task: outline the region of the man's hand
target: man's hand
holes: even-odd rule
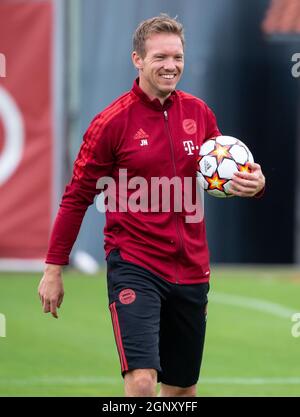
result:
[[[63,302],[64,292],[62,279],[61,266],[57,265],[52,265],[48,264],[45,269],[44,274],[40,282],[38,290],[39,295],[43,308],[44,313],[51,313],[53,317],[58,318],[57,310]]]
[[[265,178],[262,172],[260,165],[256,163],[247,163],[248,167],[250,168],[250,172],[236,172],[233,177],[231,181],[231,185],[229,191],[233,195],[241,197],[252,197],[259,193],[263,189],[265,185]]]

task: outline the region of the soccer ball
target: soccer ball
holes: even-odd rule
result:
[[[217,136],[219,137],[212,138],[203,143],[200,149],[198,160],[199,168],[197,174],[200,184],[208,194],[218,197],[224,198],[229,197],[233,197],[233,195],[229,193],[230,181],[234,173],[238,171],[243,171],[250,172],[250,171],[247,165],[248,162],[254,162],[253,156],[248,148],[243,142],[236,138],[229,136]]]

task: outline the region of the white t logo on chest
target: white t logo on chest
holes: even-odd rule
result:
[[[188,152],[188,155],[192,155],[195,153],[193,152],[196,148],[197,151],[199,148],[199,146],[197,145],[195,146],[192,140],[186,140],[188,141],[183,141],[184,150]]]

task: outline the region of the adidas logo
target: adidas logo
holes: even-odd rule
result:
[[[136,133],[134,136],[135,141],[136,140],[140,140],[144,139],[149,138],[149,136],[144,130],[140,128]]]
[[[206,160],[204,162],[204,167],[206,173],[211,167],[212,167],[210,163]]]

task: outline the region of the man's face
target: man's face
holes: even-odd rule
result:
[[[162,33],[163,34],[153,34],[146,40],[145,44],[146,56],[143,58],[139,57],[134,51],[133,56],[133,61],[135,65],[139,70],[140,82],[140,87],[151,97],[164,98],[168,97],[175,88],[180,79],[184,66],[184,55],[183,46],[179,35]]]

